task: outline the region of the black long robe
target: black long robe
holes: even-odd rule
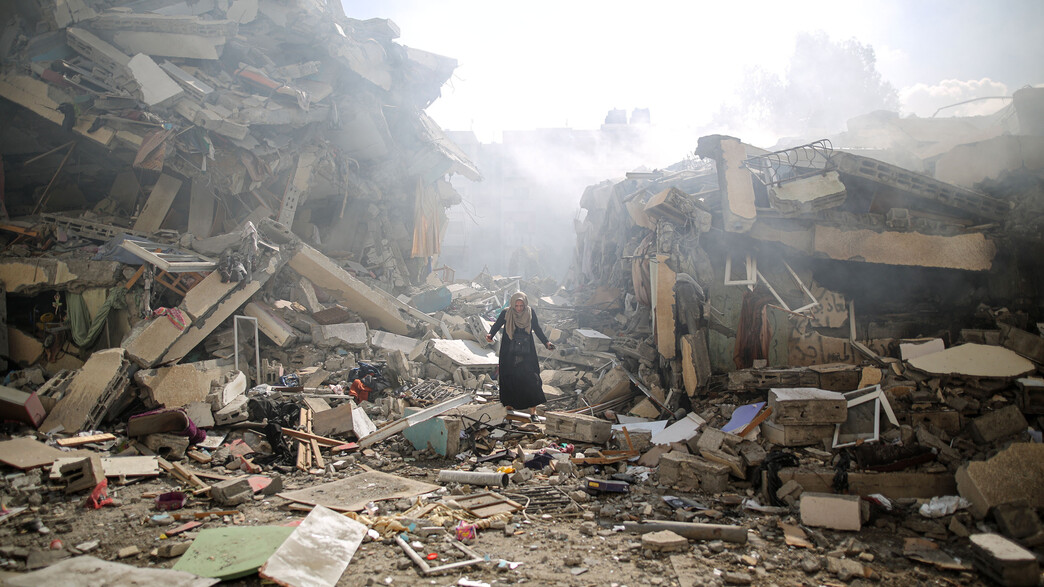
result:
[[[539,365],[535,347],[534,334],[545,346],[548,340],[539,324],[535,310],[532,314],[531,333],[527,335],[529,351],[522,358],[521,362],[515,362],[516,354],[512,351],[514,344],[506,335],[502,338],[499,359],[499,374],[500,400],[502,404],[520,410],[540,405],[546,401],[539,374]],[[504,327],[508,310],[503,310],[491,328],[490,336],[495,336],[500,329]]]

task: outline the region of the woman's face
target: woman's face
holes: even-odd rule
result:
[[[514,302],[514,307],[515,311],[520,313],[524,310],[525,306],[525,305],[524,301],[519,299]]]

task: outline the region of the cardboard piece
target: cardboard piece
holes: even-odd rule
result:
[[[309,505],[321,505],[336,511],[361,511],[369,501],[378,501],[411,497],[440,489],[439,485],[416,481],[376,471],[370,471],[355,476],[307,488],[277,494],[285,499]]]
[[[293,532],[295,528],[283,526],[272,526],[236,527],[227,527],[201,530],[189,549],[173,566],[174,570],[183,571],[203,577],[217,578],[223,581],[246,576],[255,573]]]

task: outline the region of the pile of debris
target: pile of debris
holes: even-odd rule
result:
[[[0,393],[4,440],[0,440],[0,565],[9,584],[74,583],[87,572],[128,583],[152,579],[202,585],[255,574],[285,585],[385,582],[462,571],[458,586],[510,581],[561,582],[564,572],[589,582],[634,584],[647,574],[674,573],[680,584],[925,579],[930,572],[972,583],[975,571],[1006,585],[1036,585],[1040,579],[1044,392],[1040,260],[1024,252],[1040,248],[1044,138],[1041,90],[1021,89],[1009,109],[991,118],[922,121],[873,115],[854,120],[844,136],[770,153],[726,136],[702,137],[693,160],[588,188],[570,285],[483,273],[468,281],[436,268],[444,208],[458,201],[447,176],[480,177],[423,112],[452,72],[454,61],[396,44],[393,22],[350,20],[336,3],[258,0],[169,2],[64,1],[5,5],[3,97],[4,206],[0,350],[9,363]],[[498,402],[497,342],[485,342],[491,323],[517,291],[526,292],[556,349],[539,349],[546,402],[536,416],[508,411]]]

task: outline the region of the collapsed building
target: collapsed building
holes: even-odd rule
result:
[[[481,180],[479,171],[424,113],[454,70],[455,60],[400,45],[394,22],[348,18],[337,2],[254,0],[63,0],[3,5],[0,150],[3,154],[0,353],[8,364],[0,396],[4,440],[0,440],[0,566],[19,573],[12,584],[59,583],[84,572],[169,579],[232,579],[256,573],[283,584],[331,584],[399,573],[407,580],[461,569],[545,583],[588,571],[583,555],[602,541],[615,547],[592,582],[661,571],[714,583],[748,584],[776,570],[819,581],[878,577],[905,558],[969,580],[971,566],[921,542],[867,548],[823,532],[862,531],[938,539],[985,575],[1013,585],[1040,579],[1032,549],[1044,543],[1039,521],[1041,468],[1042,365],[1040,251],[1044,100],[1039,89],[1022,90],[994,117],[918,120],[879,112],[852,120],[844,135],[771,152],[723,135],[704,136],[686,162],[592,186],[582,195],[574,268],[566,289],[551,280],[482,274],[462,281],[438,266],[446,208],[460,201],[450,176]],[[540,416],[507,412],[498,402],[496,345],[484,341],[492,320],[515,291],[526,291],[558,349],[539,349],[546,402]],[[512,537],[528,533],[578,551],[517,569],[534,551]],[[368,550],[404,556],[402,565],[353,553]],[[50,524],[68,544],[50,542]]]

